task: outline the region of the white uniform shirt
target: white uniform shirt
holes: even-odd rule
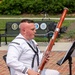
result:
[[[27,68],[32,69],[36,71],[38,70],[37,61],[35,57],[34,66],[33,68],[31,67],[34,54],[35,54],[31,48],[27,43],[28,42],[33,46],[32,41],[35,43],[33,40],[29,41],[25,42],[27,41],[25,41],[23,36],[20,34],[9,44],[8,48],[7,57],[7,61],[6,59],[7,64],[10,68],[11,72],[11,75],[27,75],[29,74],[26,74],[26,71],[25,74],[23,72],[26,67],[27,69],[29,69]],[[41,61],[42,56],[41,55],[43,54],[41,54],[39,49],[38,48],[39,51],[38,52],[40,60],[38,61]],[[23,38],[23,39],[17,39],[18,37]],[[36,57],[37,57],[37,56],[36,55]]]

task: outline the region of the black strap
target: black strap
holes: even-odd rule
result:
[[[38,51],[35,51],[33,47],[27,42],[30,47],[31,47],[35,54],[34,55],[32,62],[32,69],[34,66],[34,61],[36,54],[37,56],[37,66],[39,66],[39,60],[38,49],[36,46],[36,50]]]
[[[29,46],[33,51],[35,53],[32,61],[32,69],[34,66],[34,60],[37,55],[37,66],[39,66],[39,60],[38,49],[36,45],[36,52],[35,50],[24,38],[18,37],[15,39],[22,39],[26,41]],[[33,41],[33,43],[34,43],[34,42]]]

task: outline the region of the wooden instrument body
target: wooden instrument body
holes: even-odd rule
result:
[[[64,8],[64,10],[61,16],[59,23],[57,25],[53,35],[49,42],[47,49],[45,53],[45,54],[50,53],[51,50],[53,46],[56,39],[56,37],[57,37],[61,27],[65,17],[68,10],[68,8]],[[43,59],[38,69],[38,72],[41,72],[46,62],[47,61]]]

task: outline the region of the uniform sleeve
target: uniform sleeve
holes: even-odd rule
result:
[[[19,60],[20,54],[21,56],[22,51],[21,47],[17,45],[9,45],[7,55],[6,62],[8,66],[13,68],[14,70],[24,73],[27,71],[27,67],[25,67],[25,65],[21,62]]]

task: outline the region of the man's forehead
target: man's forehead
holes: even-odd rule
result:
[[[20,24],[27,25],[34,25],[34,23],[23,22],[23,23]]]

